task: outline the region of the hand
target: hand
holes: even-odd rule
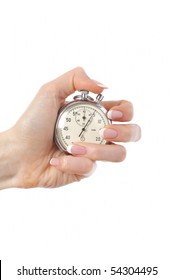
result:
[[[86,129],[91,123],[93,119],[95,112],[96,111],[94,111],[89,119],[86,123],[84,127],[83,127],[81,132],[80,133],[78,137],[81,137],[82,135],[86,130]]]
[[[60,186],[77,181],[88,176],[95,169],[95,161],[100,160],[116,162],[124,160],[126,151],[124,147],[113,143],[110,145],[101,145],[81,143],[68,147],[68,151],[74,155],[67,155],[58,149],[53,140],[54,128],[58,110],[65,102],[66,97],[73,93],[74,91],[84,89],[98,94],[102,92],[105,86],[88,77],[82,68],[77,68],[70,71],[56,79],[42,86],[35,98],[22,116],[14,126],[14,127],[1,135],[0,142],[9,144],[4,144],[4,148],[8,146],[7,154],[5,158],[4,165],[8,174],[4,175],[4,181],[0,180],[0,187],[34,187],[38,186],[53,187]],[[103,137],[112,142],[118,142],[137,141],[140,137],[140,130],[139,126],[130,124],[112,124],[101,130]],[[108,116],[115,121],[117,120],[122,122],[131,120],[133,112],[132,104],[126,101],[110,101],[103,102],[105,107],[109,111]],[[0,170],[2,173],[3,165]],[[2,162],[1,156],[0,161]]]

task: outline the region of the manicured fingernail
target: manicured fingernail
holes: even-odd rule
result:
[[[132,128],[131,133],[131,137],[130,141],[133,142],[134,142],[138,141],[141,137],[141,130],[139,126],[135,125],[133,125]]]
[[[59,164],[59,159],[55,158],[52,158],[50,161],[50,165],[54,166],[58,166]]]
[[[100,87],[106,89],[107,89],[109,88],[105,85],[96,80],[92,80]]]
[[[99,134],[104,138],[109,139],[113,139],[117,137],[118,136],[118,132],[117,131],[112,129],[103,128],[99,130]]]
[[[82,155],[86,154],[86,148],[84,146],[76,145],[69,145],[67,148],[68,153],[75,155]]]
[[[123,117],[123,113],[120,111],[115,110],[112,110],[108,111],[107,115],[109,119],[115,120],[119,119]]]
[[[108,89],[108,87],[101,83],[98,83],[97,81],[97,85],[102,88],[107,89]]]

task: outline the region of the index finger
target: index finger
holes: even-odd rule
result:
[[[43,86],[47,91],[52,92],[56,95],[55,96],[59,98],[64,100],[66,98],[77,90],[79,91],[81,90],[85,90],[90,91],[94,93],[100,93],[107,87],[102,84],[101,83],[89,78],[82,67],[78,67],[71,70],[59,77]]]

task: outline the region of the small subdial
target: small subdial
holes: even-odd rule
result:
[[[91,111],[87,109],[85,107],[81,109],[77,111],[76,110],[75,116],[75,120],[77,124],[81,126],[85,126],[88,120],[91,116],[92,115]]]

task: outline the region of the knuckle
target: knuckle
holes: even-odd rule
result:
[[[121,162],[125,160],[126,156],[126,150],[124,146],[120,146],[121,151],[120,152],[119,158],[119,162]]]
[[[92,161],[88,160],[86,160],[83,166],[83,173],[86,174],[90,173],[92,171],[93,165]]]
[[[127,125],[126,129],[125,130],[125,137],[123,137],[127,139],[126,140],[125,142],[131,142],[133,138],[133,135],[135,130],[134,125]]]
[[[65,172],[66,172],[67,168],[67,160],[65,156],[63,156],[59,158],[60,162],[60,169]]]
[[[132,119],[134,110],[133,108],[133,104],[129,101],[125,101],[128,103],[126,103],[127,117],[130,119]]]
[[[133,103],[131,101],[127,100],[126,101],[127,105],[130,109],[131,108],[132,111],[133,109]]]
[[[84,176],[88,177],[92,175],[95,171],[97,167],[97,166],[96,162],[90,162],[90,164],[88,170],[84,170],[86,171],[84,175]]]
[[[44,84],[43,84],[40,89],[39,92],[41,94],[49,94],[55,92],[55,86],[53,82],[49,82]]]
[[[73,69],[73,70],[78,73],[80,73],[83,72],[81,73],[85,72],[83,68],[84,67],[78,66]]]
[[[121,103],[123,105],[125,112],[125,116],[127,117],[124,117],[128,120],[132,119],[133,117],[134,108],[133,107],[133,103],[129,101],[125,100],[122,100]]]
[[[132,102],[131,104],[130,102],[128,111],[129,119],[132,119],[133,117],[134,111]]]

